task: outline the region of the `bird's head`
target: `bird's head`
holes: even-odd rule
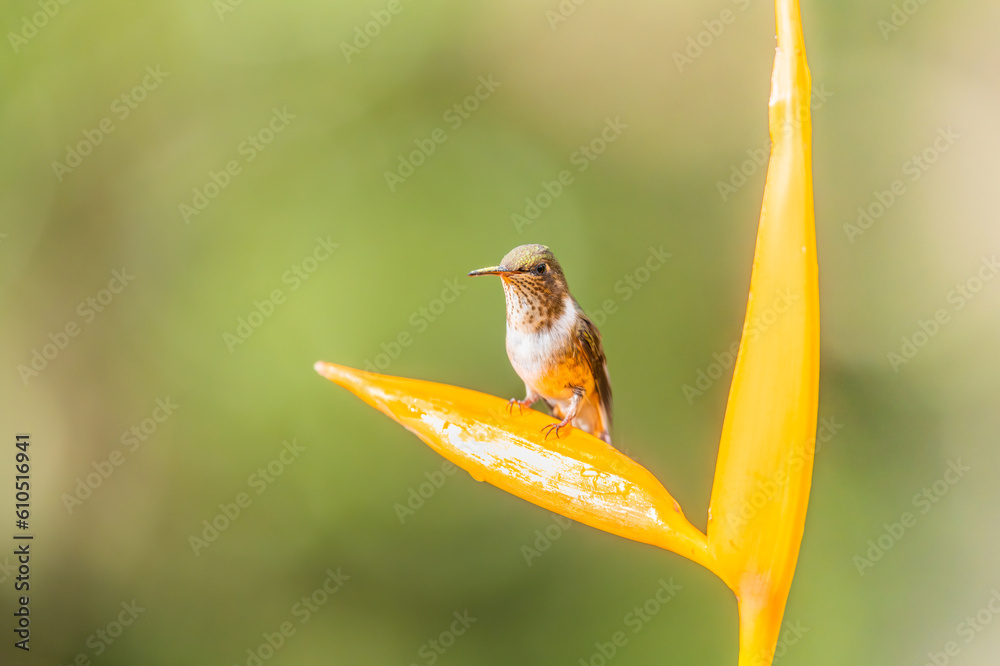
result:
[[[516,247],[505,256],[499,265],[471,271],[468,276],[491,275],[501,276],[508,305],[508,315],[519,313],[527,316],[530,312],[538,314],[539,318],[548,320],[561,314],[564,302],[569,293],[568,286],[561,267],[548,247],[537,244],[529,244]]]

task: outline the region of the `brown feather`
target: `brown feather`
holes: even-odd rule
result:
[[[595,432],[595,435],[610,443],[610,432],[612,424],[612,409],[613,401],[606,360],[599,330],[581,309],[576,332],[576,342],[584,358],[588,364],[594,380],[595,390],[598,400],[603,432]]]

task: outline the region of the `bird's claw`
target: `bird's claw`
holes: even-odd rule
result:
[[[523,408],[522,401],[515,398],[511,398],[508,403],[507,410],[508,408],[508,413],[512,415],[513,408],[516,403],[519,410],[519,415],[523,415]]]
[[[543,427],[542,431],[544,434],[544,439],[547,440],[550,435],[554,433],[557,439],[559,438],[560,430],[569,426],[568,422],[558,422],[560,423],[549,424]]]

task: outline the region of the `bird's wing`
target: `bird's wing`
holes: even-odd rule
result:
[[[609,432],[611,427],[612,417],[612,395],[606,360],[599,331],[589,318],[581,312],[577,325],[576,340],[579,349],[589,365],[595,382],[595,389],[598,396],[599,406],[604,429]]]

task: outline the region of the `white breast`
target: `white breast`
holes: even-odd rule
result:
[[[509,359],[514,369],[525,383],[537,389],[541,378],[545,373],[553,358],[558,358],[574,334],[577,313],[575,303],[569,298],[565,298],[563,312],[551,327],[537,331],[530,331],[512,326],[508,321],[506,336],[506,348]],[[550,398],[563,398],[563,396],[544,396]]]

